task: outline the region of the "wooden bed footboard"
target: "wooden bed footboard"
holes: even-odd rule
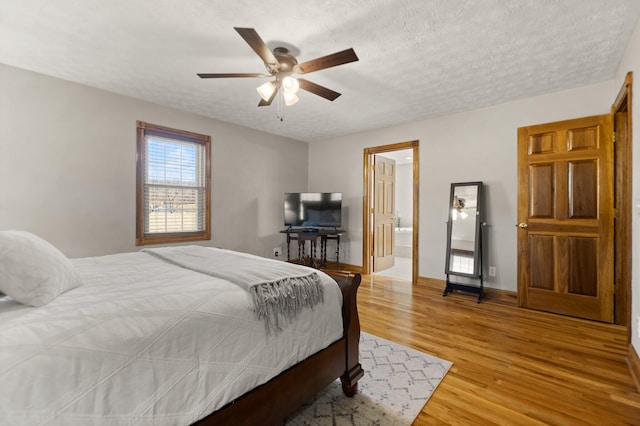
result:
[[[343,294],[343,319],[344,335],[346,339],[346,352],[345,356],[346,368],[344,373],[341,377],[342,386],[344,393],[348,396],[354,396],[357,391],[357,381],[363,376],[364,372],[359,361],[359,351],[360,325],[357,307],[357,290],[361,281],[361,275],[343,272],[331,271],[324,271],[329,275],[337,282],[341,289]]]
[[[200,426],[225,425],[278,425],[289,415],[338,378],[341,378],[342,388],[346,396],[354,396],[357,391],[357,381],[363,376],[364,372],[359,361],[359,349],[360,327],[356,301],[357,291],[361,281],[360,274],[332,271],[325,272],[337,282],[343,294],[343,316],[344,334],[342,338],[324,349],[285,371],[268,382],[254,389],[217,411],[193,424]]]

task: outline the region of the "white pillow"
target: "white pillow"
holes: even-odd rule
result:
[[[50,243],[31,233],[24,231],[9,230],[0,232],[0,291],[21,303],[33,306],[40,306],[48,303],[59,295],[80,285],[79,275],[68,258]]]

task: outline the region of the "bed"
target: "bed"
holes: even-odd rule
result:
[[[291,308],[291,301],[276,303],[279,309],[288,309],[286,315],[267,309],[265,315],[259,316],[264,298],[257,303],[253,286],[249,290],[233,278],[221,278],[207,269],[224,270],[225,264],[243,270],[241,264],[255,265],[260,272],[288,264],[221,249],[185,246],[70,260],[45,241],[22,231],[0,231],[0,290],[8,295],[0,299],[0,424],[62,424],[66,425],[113,424],[169,425],[276,424],[333,381],[340,377],[345,395],[353,396],[363,372],[358,359],[359,324],[355,298],[361,277],[356,274],[318,271],[294,264],[292,277],[311,277],[313,291],[322,293],[315,305]],[[37,289],[15,283],[47,281]],[[250,281],[253,270],[241,277]]]

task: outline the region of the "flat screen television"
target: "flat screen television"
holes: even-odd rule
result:
[[[294,227],[316,228],[325,227],[337,228],[341,227],[342,203],[342,193],[332,193],[308,192],[306,193],[285,193],[284,198],[284,225]]]

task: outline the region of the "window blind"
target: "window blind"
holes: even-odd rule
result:
[[[202,232],[205,228],[205,154],[204,145],[155,135],[148,133],[145,137],[144,152],[144,207],[145,211],[144,228],[145,234],[164,234],[194,232]]]

